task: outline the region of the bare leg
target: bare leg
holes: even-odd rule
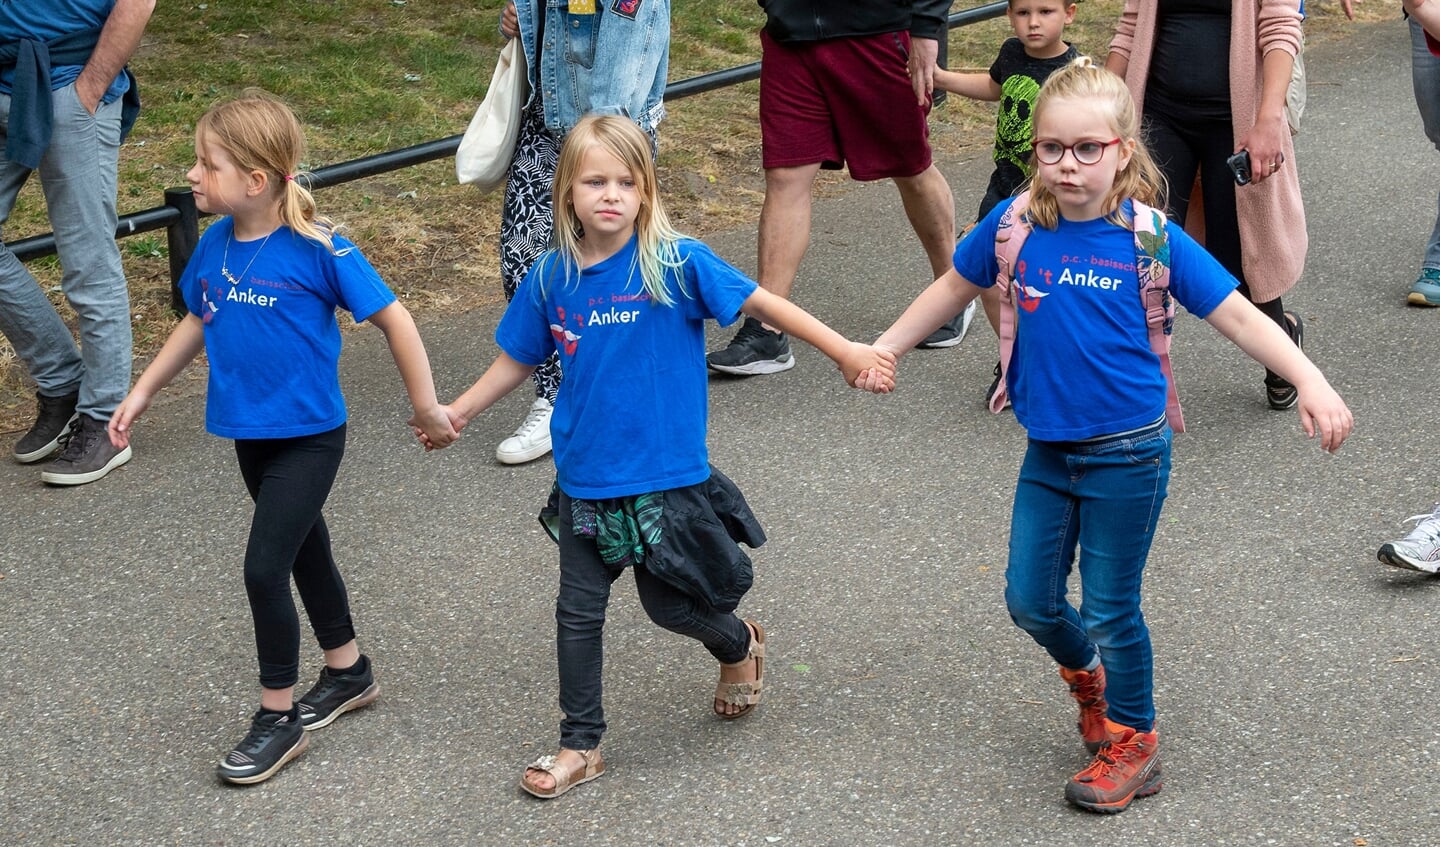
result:
[[[280,689],[262,688],[261,706],[266,709],[279,712],[287,712],[294,706],[293,699],[293,686]]]
[[[348,642],[336,648],[323,650],[325,665],[334,670],[343,670],[353,667],[359,660],[360,655],[356,639],[352,639]]]
[[[821,165],[817,163],[812,165],[766,169],[766,191],[759,224],[758,251],[759,285],[768,291],[787,299],[810,239],[811,223],[812,187]]]
[[[942,275],[951,267],[956,238],[953,195],[942,173],[933,165],[914,177],[896,178],[894,182],[899,190],[906,214],[915,232],[920,239],[932,267],[932,280]]]

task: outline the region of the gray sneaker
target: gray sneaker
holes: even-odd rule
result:
[[[742,376],[778,373],[792,368],[795,362],[786,334],[766,330],[760,321],[752,317],[746,317],[737,333],[724,349],[707,354],[706,361],[710,369],[731,375]]]
[[[1382,545],[1377,554],[1378,560],[1389,565],[1433,574],[1440,573],[1440,504],[1436,505],[1433,514],[1412,516],[1408,521],[1418,521],[1417,525],[1405,538]]]
[[[972,300],[962,312],[940,327],[916,346],[921,349],[942,349],[952,347],[961,343],[968,332],[977,308],[976,300]]]
[[[335,672],[327,666],[322,667],[318,680],[297,703],[301,724],[304,730],[309,731],[326,727],[342,714],[368,705],[379,696],[379,688],[374,679],[371,661],[366,657],[364,670],[357,674],[344,674]]]
[[[226,782],[242,785],[255,784],[267,780],[286,764],[303,753],[308,746],[309,740],[298,720],[289,715],[257,712],[252,719],[251,728],[242,741],[217,764],[217,775]]]
[[[37,418],[31,429],[15,445],[13,454],[17,462],[26,464],[37,462],[52,455],[60,448],[62,438],[76,418],[76,408],[78,401],[78,391],[56,397],[50,397],[37,393]]]
[[[63,452],[41,474],[42,482],[53,485],[79,485],[99,480],[115,468],[127,463],[133,455],[130,446],[118,450],[113,446],[106,431],[106,423],[82,414],[70,426],[69,432],[61,436],[64,447]]]

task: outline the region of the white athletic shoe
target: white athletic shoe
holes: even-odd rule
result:
[[[545,455],[551,451],[550,423],[553,410],[552,402],[540,396],[533,403],[524,421],[512,436],[502,441],[496,449],[496,457],[499,462],[506,464],[519,464],[528,462]]]

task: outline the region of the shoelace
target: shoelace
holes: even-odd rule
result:
[[[262,749],[267,741],[276,733],[282,724],[279,722],[257,721],[252,724],[251,730],[242,741],[237,750],[247,752],[256,752]]]
[[[550,407],[542,407],[532,406],[521,426],[516,430],[515,435],[522,438],[527,437],[549,416],[551,411]]]
[[[1404,522],[1417,521],[1417,526],[1406,536],[1405,541],[1440,543],[1440,503],[1431,514],[1421,514],[1407,518]]]
[[[1132,738],[1128,741],[1119,742],[1109,741],[1104,742],[1091,764],[1078,774],[1075,779],[1082,782],[1097,780],[1108,775],[1129,761],[1135,759],[1141,754],[1143,745]]]
[[[342,689],[344,684],[334,675],[327,672],[320,677],[314,689],[315,700],[324,700],[337,691]],[[314,709],[307,704],[301,702],[299,705],[302,712]]]
[[[759,320],[754,321],[746,320],[732,342],[735,343],[755,338],[765,338],[776,334],[765,329]]]
[[[77,418],[58,439],[62,449],[60,459],[77,458],[85,455],[99,436],[99,432],[89,430],[84,426],[83,419]]]

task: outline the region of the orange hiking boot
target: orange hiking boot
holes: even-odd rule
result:
[[[1077,726],[1087,751],[1093,755],[1107,738],[1105,727],[1108,705],[1104,695],[1106,680],[1103,665],[1097,665],[1093,671],[1077,671],[1060,666],[1060,674],[1069,687],[1071,695],[1079,704],[1079,715]]]
[[[1072,804],[1093,812],[1112,814],[1124,811],[1135,798],[1150,796],[1161,790],[1163,784],[1158,747],[1158,735],[1155,731],[1143,732],[1105,720],[1108,737],[1089,766],[1071,778],[1066,787],[1065,796]]]

